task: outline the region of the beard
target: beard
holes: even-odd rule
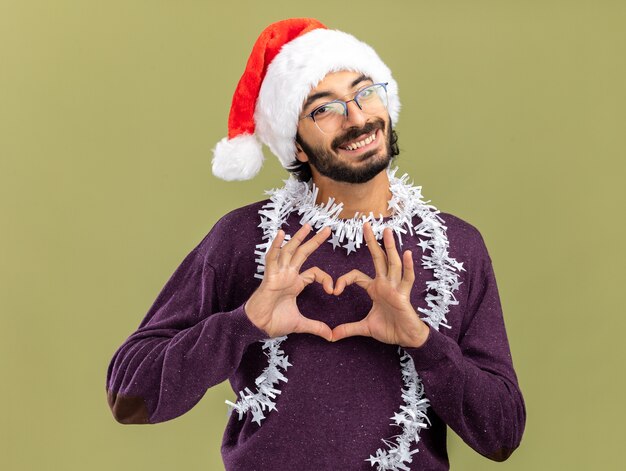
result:
[[[296,140],[302,148],[309,160],[310,165],[316,169],[320,174],[337,181],[356,184],[368,182],[388,167],[393,158],[393,139],[391,121],[388,127],[383,119],[377,119],[360,128],[350,128],[342,135],[334,139],[332,143],[332,150],[325,149],[320,147],[314,148],[305,142],[297,135]],[[379,129],[384,136],[386,132],[387,138],[382,156],[375,156],[381,149],[371,150],[353,158],[360,165],[352,165],[352,162],[345,162],[339,159],[336,150],[345,142],[355,139],[364,134],[371,134]]]

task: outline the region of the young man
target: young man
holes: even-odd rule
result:
[[[525,407],[512,364],[494,272],[484,241],[475,227],[422,201],[420,190],[389,168],[397,150],[395,130],[399,112],[397,85],[388,68],[370,47],[343,32],[329,30],[314,19],[290,19],[270,25],[259,37],[234,95],[229,122],[229,135],[216,146],[212,171],[226,180],[253,178],[263,160],[259,139],[273,151],[292,174],[284,187],[270,192],[270,198],[233,211],[221,218],[172,275],[138,328],[115,353],[107,374],[108,399],[115,418],[122,423],[158,423],[178,417],[192,408],[209,388],[227,379],[238,394],[236,403],[227,401],[232,412],[222,441],[222,457],[228,470],[415,469],[449,470],[446,448],[446,424],[474,449],[492,460],[503,461],[519,446],[525,425]]]

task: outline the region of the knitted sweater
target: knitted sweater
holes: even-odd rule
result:
[[[243,306],[258,285],[255,245],[262,242],[258,211],[268,199],[239,208],[223,216],[185,258],[167,282],[138,327],[116,351],[108,367],[106,386],[109,404],[116,420],[127,425],[165,422],[188,412],[202,397],[207,389],[228,379],[234,391],[255,388],[255,380],[268,364],[261,345],[268,335],[249,320]],[[279,383],[281,394],[276,397],[276,410],[269,412],[258,426],[248,413],[240,420],[236,411],[230,415],[222,442],[222,456],[227,470],[352,470],[373,468],[366,459],[401,429],[390,420],[401,404],[402,377],[397,345],[386,344],[369,337],[356,336],[332,343],[312,334],[291,334],[281,345],[291,364],[285,374],[289,381]],[[447,321],[451,328],[430,329],[426,343],[419,348],[403,349],[411,356],[429,402],[428,416],[431,425],[420,432],[410,469],[447,471],[446,425],[452,428],[470,447],[492,460],[503,461],[519,446],[525,425],[526,411],[512,362],[499,296],[491,260],[481,235],[474,226],[450,214],[441,212],[449,242],[449,255],[464,264],[455,296],[459,303],[448,308]],[[299,309],[305,316],[325,322],[330,328],[364,318],[372,303],[364,289],[350,284],[340,296],[327,295],[320,284],[312,283],[296,298]],[[335,279],[354,268],[374,277],[375,272],[371,256],[365,244],[350,254],[325,242],[306,261],[300,270],[318,265]],[[410,296],[415,310],[426,307],[426,282],[435,279],[431,270],[421,266],[422,250],[417,236],[403,235],[401,250],[412,250],[416,279]],[[282,227],[290,236],[300,227],[299,216],[294,211]]]

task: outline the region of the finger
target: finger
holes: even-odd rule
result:
[[[372,281],[372,278],[357,269],[354,269],[349,272],[343,275],[338,278],[335,284],[334,294],[339,295],[342,293],[346,286],[356,283],[359,286],[365,289],[367,289]]]
[[[342,339],[347,337],[356,336],[366,336],[371,337],[371,332],[370,334],[369,328],[364,320],[361,321],[343,324],[336,327],[332,330],[332,341],[334,342]]]
[[[301,314],[301,319],[294,331],[296,333],[308,333],[322,337],[328,341],[332,341],[332,331],[328,325],[320,321],[310,319],[302,315]]]
[[[401,281],[402,267],[402,261],[397,251],[394,236],[392,230],[389,228],[385,228],[383,234],[383,239],[386,251],[387,261],[387,277],[391,280],[395,281],[399,283]]]
[[[411,250],[406,250],[403,255],[403,275],[402,280],[400,285],[402,289],[410,293],[412,287],[415,280],[415,276],[413,259]]]
[[[332,233],[330,226],[326,226],[314,236],[298,248],[291,259],[290,264],[293,266],[299,271],[303,263],[328,237]]]
[[[286,267],[289,265],[291,258],[298,247],[303,241],[311,230],[311,226],[306,222],[298,231],[296,231],[289,241],[281,248],[278,260],[278,266],[282,268]]]
[[[322,270],[318,267],[312,267],[299,274],[304,280],[307,286],[315,281],[316,281],[322,285],[328,294],[333,294],[333,282],[332,278],[329,274]]]
[[[365,239],[373,260],[374,265],[377,276],[387,276],[387,262],[385,253],[378,243],[369,222],[363,224],[363,230]]]
[[[273,267],[276,263],[279,257],[281,244],[284,239],[285,232],[281,229],[279,229],[265,257],[265,266],[267,270]]]

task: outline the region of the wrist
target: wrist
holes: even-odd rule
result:
[[[429,325],[421,321],[420,322],[421,325],[417,328],[411,330],[415,332],[415,334],[411,336],[404,342],[400,346],[404,348],[419,348],[423,346],[427,341],[430,335],[430,329]]]
[[[267,313],[262,311],[261,306],[268,305],[257,295],[259,294],[255,291],[245,303],[243,308],[245,313],[251,322],[258,328],[266,332],[267,334],[266,324],[266,320],[268,317]]]

